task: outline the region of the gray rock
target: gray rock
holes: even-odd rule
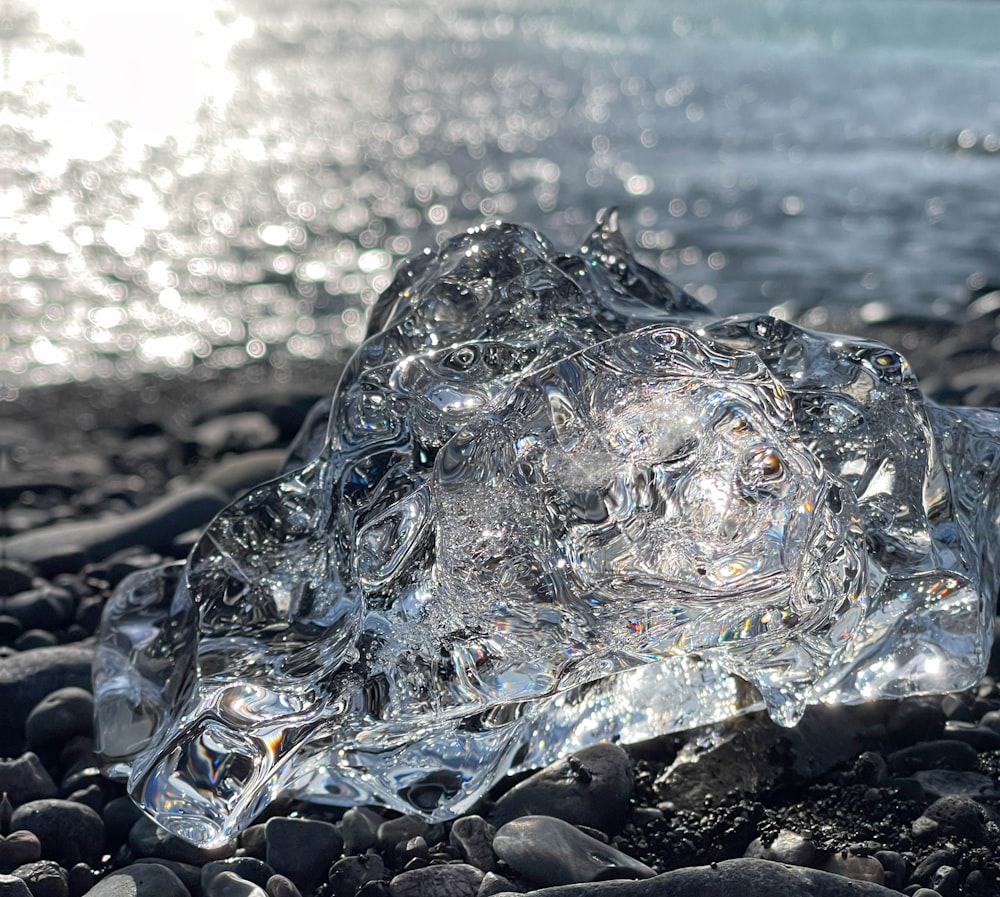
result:
[[[225,459],[203,472],[199,478],[199,483],[223,490],[230,498],[235,498],[250,488],[275,477],[280,471],[285,455],[283,450],[275,449],[251,452]]]
[[[0,834],[0,870],[8,871],[22,865],[39,860],[41,856],[41,843],[34,833],[23,831],[14,831],[5,837]]]
[[[908,774],[917,770],[936,769],[969,770],[975,765],[978,756],[974,747],[961,741],[940,739],[932,741],[926,741],[915,744],[890,754],[887,759],[890,770],[898,774]]]
[[[259,450],[274,445],[280,434],[278,428],[261,412],[247,411],[214,418],[198,425],[191,431],[191,438],[199,447],[204,456],[217,456],[227,452],[247,452]]]
[[[485,873],[467,864],[457,863],[424,867],[403,872],[393,878],[389,884],[390,897],[477,897],[478,889]]]
[[[33,897],[68,897],[68,878],[66,870],[56,863],[49,860],[43,860],[21,866],[14,870],[13,874],[26,882]]]
[[[189,529],[207,524],[227,503],[224,492],[204,485],[194,485],[168,494],[137,510],[96,519],[56,524],[16,535],[7,540],[6,547],[9,556],[23,561],[44,564],[56,548],[64,554],[71,550],[78,553],[87,561],[97,562],[122,549],[136,545],[144,545],[156,551],[167,552],[175,537]]]
[[[823,866],[824,871],[843,876],[854,880],[870,882],[881,885],[885,883],[884,870],[880,862],[874,857],[859,856],[849,852],[838,852],[827,858]]]
[[[10,875],[0,874],[0,897],[33,897],[26,883],[21,879],[15,876]]]
[[[367,854],[346,856],[336,861],[329,870],[328,883],[336,897],[353,897],[366,882],[386,879],[386,870],[382,858],[376,854]]]
[[[376,837],[378,846],[384,850],[391,850],[400,842],[405,843],[415,837],[424,835],[429,827],[426,821],[417,816],[409,815],[385,821],[378,828]]]
[[[276,817],[267,821],[265,830],[267,847],[266,860],[276,873],[282,874],[308,889],[317,887],[326,880],[328,870],[333,861],[341,855],[344,840],[334,825],[322,821]]]
[[[264,888],[267,882],[275,873],[274,869],[259,859],[247,856],[237,856],[226,859],[210,861],[203,866],[201,872],[201,884],[204,891],[208,894],[210,881],[216,876],[224,872],[231,872],[246,880]]]
[[[0,793],[6,793],[12,804],[19,805],[32,800],[54,797],[57,792],[56,785],[36,754],[32,752],[27,752],[14,759],[0,759]]]
[[[1000,733],[990,727],[958,721],[948,721],[945,726],[945,735],[970,745],[978,752],[1000,750]]]
[[[4,614],[17,620],[25,630],[36,629],[56,629],[66,623],[72,610],[72,595],[65,589],[49,585],[45,585],[38,588],[28,590],[4,600],[3,606]]]
[[[199,848],[160,827],[147,817],[142,816],[133,825],[129,832],[128,845],[136,857],[147,857],[175,861],[200,866],[215,859],[223,859],[233,854],[235,846],[232,842],[219,848],[208,850]]]
[[[915,835],[924,836],[938,833],[963,837],[971,840],[982,841],[986,832],[984,822],[984,808],[972,798],[950,795],[935,800],[913,824],[912,829]]]
[[[543,814],[559,818],[571,823],[585,825],[613,834],[619,832],[626,819],[634,786],[634,776],[630,757],[617,745],[602,743],[589,746],[544,768],[517,785],[499,799],[490,815],[490,822],[498,828],[511,820],[528,815]]]
[[[377,844],[377,833],[379,828],[385,820],[374,810],[364,807],[355,807],[347,810],[341,821],[341,830],[344,842],[344,848],[345,854],[357,854],[362,853]]]
[[[56,799],[42,799],[23,804],[15,810],[11,822],[12,829],[20,829],[34,833],[41,843],[43,856],[56,861],[67,868],[79,862],[95,865],[99,862],[104,849],[105,833],[102,818],[90,807],[68,801]]]
[[[201,897],[202,893],[201,880],[201,868],[197,865],[161,858],[146,857],[135,859],[132,865],[157,864],[173,872],[193,897]]]
[[[536,815],[522,817],[506,824],[497,831],[493,846],[495,854],[528,880],[538,885],[547,886],[590,882],[618,878],[647,878],[655,876],[655,871],[631,857],[588,835],[563,820],[547,816]]]
[[[91,735],[93,731],[94,701],[91,693],[83,688],[70,686],[58,689],[45,697],[30,711],[25,723],[26,747],[33,749],[63,744],[75,735]]]
[[[483,878],[477,893],[477,897],[494,897],[499,894],[512,891],[513,887],[510,881],[503,876],[493,872],[487,872]]]
[[[747,848],[744,855],[748,858],[755,858],[776,861],[792,865],[809,867],[817,865],[818,850],[812,838],[805,838],[795,832],[783,829],[770,844],[764,845],[760,838],[755,839]]]
[[[101,880],[83,896],[86,897],[191,897],[189,892],[174,873],[165,867],[154,862],[126,867]]]
[[[269,879],[265,888],[268,897],[303,897],[297,886],[289,879],[283,875],[276,874]]]
[[[976,799],[983,798],[1000,798],[1000,790],[992,778],[983,774],[970,771],[937,769],[916,771],[912,777],[917,780],[928,798],[935,799],[950,795],[954,795]]]
[[[905,858],[899,853],[895,851],[882,850],[877,852],[873,855],[882,865],[884,872],[884,885],[901,892],[907,881],[907,864]]]
[[[857,881],[827,872],[752,858],[721,861],[713,865],[680,869],[641,881],[608,881],[551,888],[530,892],[531,897],[747,897],[751,895],[766,895],[770,897],[889,897],[899,897],[899,892],[869,882]]]
[[[263,887],[242,877],[231,871],[224,871],[212,877],[207,887],[204,891],[204,897],[269,897]]]
[[[457,849],[466,862],[486,872],[494,871],[496,867],[496,859],[492,845],[497,830],[478,815],[459,817],[454,821],[449,836],[450,844]]]
[[[55,689],[65,686],[89,687],[94,656],[94,646],[62,645],[56,647],[40,648],[17,653],[0,663],[0,707],[4,707],[4,725],[0,727],[0,756],[17,756],[23,749],[24,723],[29,712],[36,704]]]

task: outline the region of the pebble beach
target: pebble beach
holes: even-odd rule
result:
[[[120,785],[101,776],[94,750],[90,670],[101,607],[126,574],[184,555],[203,526],[225,503],[274,474],[309,407],[332,392],[339,371],[335,365],[304,364],[278,373],[267,365],[186,377],[149,375],[120,383],[70,385],[23,392],[4,431],[3,531],[6,548],[0,569],[0,700],[5,720],[0,742],[0,894],[63,897],[130,895],[317,897],[476,897],[553,888],[552,897],[640,897],[645,894],[742,894],[766,887],[782,894],[853,895],[988,895],[1000,893],[1000,687],[1000,653],[995,650],[985,679],[970,692],[811,710],[794,729],[783,729],[756,714],[704,731],[674,734],[639,745],[599,745],[540,771],[503,780],[480,806],[453,823],[435,824],[371,808],[338,809],[280,800],[227,848],[208,852],[193,848],[142,818]],[[967,320],[947,327],[899,317],[865,334],[904,346],[928,396],[957,404],[1000,405],[1000,378],[992,344],[999,318],[971,302]]]

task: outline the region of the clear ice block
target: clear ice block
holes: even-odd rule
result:
[[[312,415],[292,448],[287,472],[233,503],[210,525],[186,562],[126,578],[105,610],[95,669],[97,731],[109,774],[125,778],[136,802],[162,826],[199,845],[217,845],[245,827],[280,791],[338,805],[375,803],[441,820],[467,810],[509,769],[537,765],[598,739],[638,740],[761,707],[788,726],[813,702],[850,702],[964,688],[982,676],[991,641],[1000,554],[1000,410],[943,408],[923,399],[905,358],[879,342],[813,332],[765,315],[721,318],[633,259],[609,213],[574,255],[561,255],[538,233],[507,223],[489,223],[407,263],[374,308],[367,340],[349,362],[327,412]]]

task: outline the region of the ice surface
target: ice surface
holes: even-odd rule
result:
[[[374,310],[367,339],[344,372],[328,415],[314,415],[292,448],[292,469],[235,502],[212,523],[186,562],[125,579],[104,616],[95,671],[99,749],[145,811],[164,827],[198,844],[215,845],[242,829],[281,791],[335,804],[379,803],[441,820],[466,810],[508,769],[539,764],[596,739],[632,740],[707,723],[762,705],[780,724],[793,724],[811,702],[850,702],[967,687],[982,675],[991,640],[1000,553],[1000,411],[942,408],[924,400],[904,357],[877,342],[816,333],[768,316],[720,318],[632,258],[610,212],[575,255],[560,255],[542,236],[514,224],[490,223],[408,262]]]

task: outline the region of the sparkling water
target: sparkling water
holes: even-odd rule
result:
[[[367,312],[403,257],[495,215],[542,228],[563,246],[577,242],[598,208],[614,203],[644,260],[723,312],[776,309],[782,316],[823,305],[858,309],[869,319],[895,312],[958,316],[968,290],[999,281],[995,184],[1000,180],[1000,3],[983,0],[796,0],[639,0],[624,5],[512,0],[285,2],[250,0],[140,4],[99,0],[74,10],[50,0],[11,0],[0,28],[4,103],[0,104],[0,377],[6,398],[27,385],[170,370],[337,357],[358,346]]]

